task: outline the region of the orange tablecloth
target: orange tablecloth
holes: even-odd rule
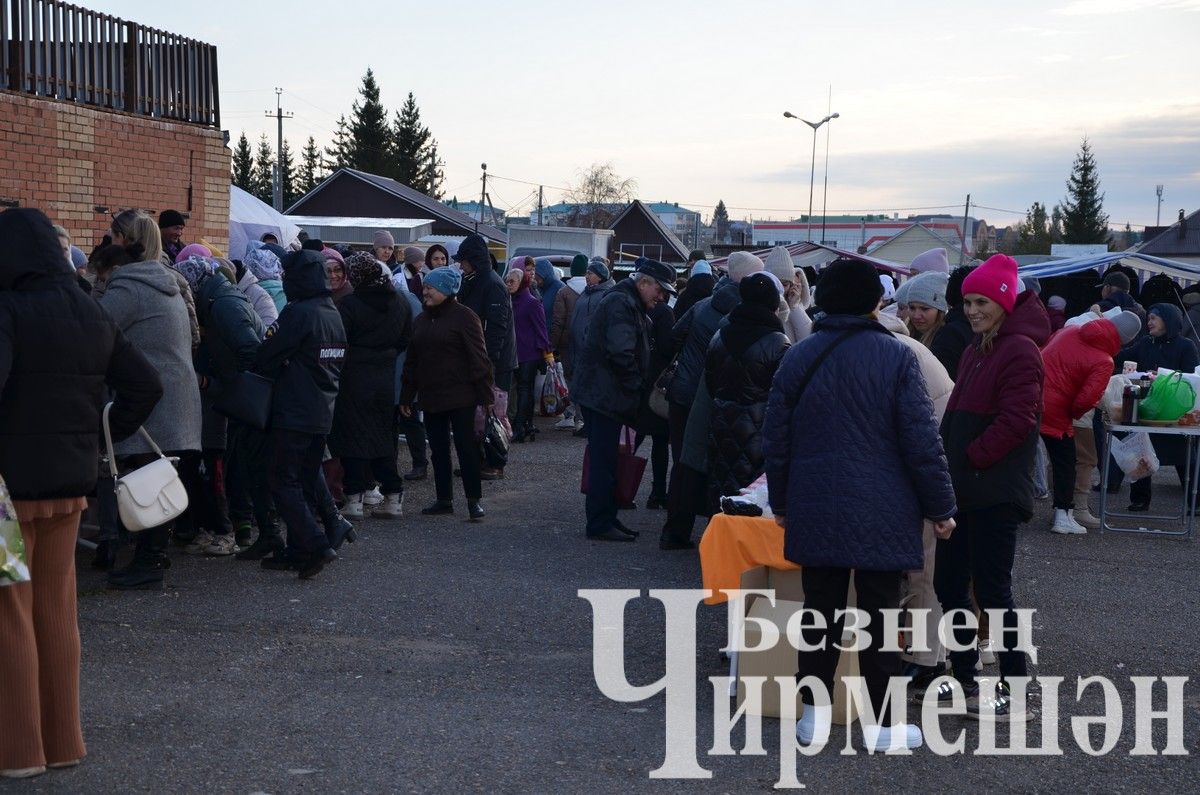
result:
[[[728,598],[719,590],[740,588],[742,573],[759,566],[780,570],[798,570],[799,566],[786,560],[783,553],[784,531],[772,518],[731,516],[717,513],[712,518],[702,537],[699,547],[704,588],[713,590],[714,595],[705,600],[706,605],[725,603]]]

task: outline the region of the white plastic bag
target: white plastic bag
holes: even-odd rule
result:
[[[27,563],[27,556],[22,535],[14,506],[2,477],[0,477],[0,586],[31,581],[30,574]]]
[[[1111,452],[1114,459],[1123,472],[1132,480],[1138,480],[1156,473],[1160,466],[1149,435],[1145,432],[1129,433],[1122,439],[1112,438]]]
[[[1119,374],[1111,377],[1099,405],[1114,422],[1120,422],[1122,419],[1123,394],[1125,386],[1132,384],[1130,376]]]

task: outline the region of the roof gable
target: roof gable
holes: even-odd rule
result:
[[[679,238],[640,200],[635,199],[615,218],[609,228],[615,232],[613,242],[617,247],[622,243],[644,243],[649,241],[639,240],[622,240],[620,226],[635,224],[639,218],[651,228],[652,234],[660,238],[659,241],[666,251],[675,254],[676,259],[664,258],[672,262],[687,262],[689,251]]]
[[[336,182],[354,180],[399,199],[418,208],[429,217],[459,228],[465,234],[476,232],[490,240],[501,243],[507,243],[507,236],[500,230],[490,225],[479,223],[472,217],[438,201],[417,190],[392,179],[344,167],[336,171],[287,209],[287,214],[313,214],[306,211],[304,206]],[[318,214],[327,215],[331,213],[324,212]]]
[[[1200,209],[1172,225],[1153,238],[1143,243],[1137,250],[1141,253],[1157,256],[1186,256],[1193,257],[1200,256]],[[1183,226],[1181,234],[1181,223]]]

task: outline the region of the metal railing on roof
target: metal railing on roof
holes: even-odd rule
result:
[[[55,0],[0,0],[0,89],[152,117],[219,128],[220,120],[216,46]]]

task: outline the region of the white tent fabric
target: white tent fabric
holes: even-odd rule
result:
[[[1024,276],[1033,276],[1039,278],[1058,276],[1094,269],[1102,273],[1109,265],[1124,260],[1130,260],[1126,264],[1144,274],[1153,274],[1162,273],[1185,284],[1189,284],[1200,281],[1200,266],[1131,251],[1127,251],[1049,261],[1020,267],[1018,273]]]
[[[274,209],[247,192],[231,184],[230,193],[229,249],[230,259],[239,259],[244,255],[248,241],[258,241],[264,233],[274,234],[285,248],[298,241],[300,228]]]
[[[811,266],[819,270],[832,261],[841,257],[867,262],[876,268],[907,276],[913,274],[913,270],[906,265],[821,244],[805,242],[785,246],[792,258],[796,268]],[[773,248],[764,248],[748,252],[765,260]],[[720,257],[708,261],[715,268],[724,266],[729,257]]]

